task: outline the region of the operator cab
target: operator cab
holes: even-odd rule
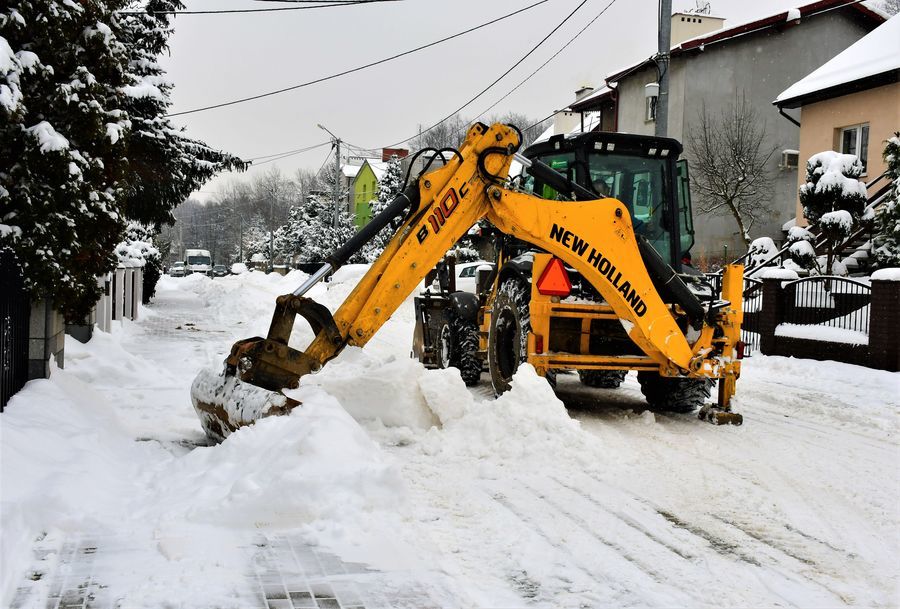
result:
[[[547,141],[532,145],[522,154],[531,159],[539,159],[560,173],[596,194],[598,198],[612,197],[625,204],[631,216],[635,232],[647,239],[660,256],[678,272],[682,271],[682,260],[694,243],[694,235],[686,160],[678,158],[684,149],[675,139],[606,132],[591,132],[567,137],[562,135],[554,136]],[[559,194],[555,190],[529,174],[523,174],[522,189],[544,199],[559,199]]]

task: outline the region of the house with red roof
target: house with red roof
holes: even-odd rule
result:
[[[764,148],[777,150],[768,163],[774,185],[772,206],[776,211],[766,221],[750,228],[751,237],[766,236],[779,238],[784,223],[795,217],[800,137],[797,112],[772,106],[772,101],[787,88],[867,35],[886,20],[885,15],[855,0],[822,0],[746,23],[731,25],[721,17],[694,13],[674,13],[669,72],[668,135],[685,143],[687,159],[691,158],[687,135],[696,128],[702,108],[714,116],[743,97],[758,115],[766,130]],[[614,71],[606,77],[605,86],[583,93],[564,111],[568,131],[600,129],[651,135],[655,132],[655,100],[647,96],[647,85],[658,81],[658,69],[651,57]],[[721,257],[727,247],[728,255],[743,253],[744,243],[731,216],[695,214],[696,238],[692,253],[694,259]]]

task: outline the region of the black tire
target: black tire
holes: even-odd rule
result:
[[[479,327],[474,321],[468,321],[456,316],[451,319],[450,328],[450,333],[452,340],[452,347],[450,353],[450,365],[459,369],[462,378],[466,385],[471,386],[477,384],[480,380],[482,369],[482,360],[478,357],[479,343]]]
[[[579,378],[581,383],[589,387],[602,388],[618,388],[625,378],[627,370],[578,370]]]
[[[710,397],[715,381],[711,379],[702,379],[662,377],[657,372],[638,372],[638,378],[642,392],[651,407],[658,410],[680,413],[689,413],[702,406],[706,399]]]
[[[519,278],[510,278],[503,281],[498,289],[492,310],[488,344],[488,365],[495,394],[500,395],[509,389],[512,378],[520,365],[527,357],[527,336],[530,329],[530,311],[529,307],[531,287],[528,282]],[[556,370],[548,370],[545,377],[552,387],[556,385]]]

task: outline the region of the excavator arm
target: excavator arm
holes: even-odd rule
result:
[[[251,338],[236,343],[227,359],[221,387],[211,388],[209,376],[194,383],[193,401],[211,436],[220,437],[260,416],[283,413],[297,404],[280,393],[280,389],[296,387],[301,376],[319,369],[348,345],[363,347],[452,246],[478,221],[485,218],[501,231],[528,242],[562,259],[593,285],[629,329],[629,337],[668,375],[696,373],[706,364],[706,352],[689,343],[649,275],[626,206],[616,199],[563,201],[550,201],[507,188],[504,183],[519,143],[519,134],[513,126],[474,124],[470,129],[461,150],[443,167],[425,174],[358,234],[356,238],[328,259],[322,269],[294,292],[278,298],[268,338]],[[326,308],[302,296],[311,286],[345,262],[353,252],[401,213],[406,213],[389,244],[333,316]],[[307,319],[317,335],[304,352],[293,349],[287,344],[297,314]],[[234,378],[275,394],[266,404],[249,408],[242,404],[247,392],[229,379]],[[561,187],[560,192],[573,192],[574,197],[595,197],[544,166]],[[685,301],[684,309],[700,303]]]

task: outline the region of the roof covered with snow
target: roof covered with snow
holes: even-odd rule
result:
[[[777,27],[783,27],[786,22],[796,22],[804,18],[845,6],[860,13],[874,21],[880,23],[885,20],[885,15],[879,11],[859,2],[848,2],[848,0],[820,0],[809,4],[774,14],[767,17],[743,23],[702,35],[682,42],[672,47],[670,54],[674,57],[693,50],[702,50],[708,45],[725,41],[746,35]],[[646,59],[608,74],[606,78],[606,83],[614,83],[634,71],[651,63],[651,59]]]
[[[348,178],[355,178],[361,168],[361,165],[344,164],[341,168],[343,175]]]
[[[896,15],[817,69],[778,95],[775,101],[778,106],[796,107],[808,101],[814,101],[844,94],[853,90],[878,86],[887,82],[896,82],[900,64],[900,15]]]

